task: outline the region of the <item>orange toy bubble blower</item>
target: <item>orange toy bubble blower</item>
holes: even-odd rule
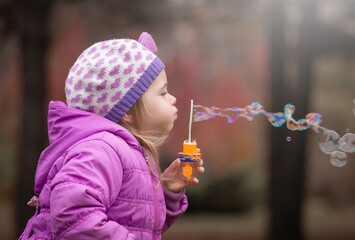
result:
[[[182,173],[185,178],[190,180],[191,178],[196,176],[197,174],[196,175],[197,168],[201,159],[201,154],[197,152],[197,144],[195,140],[191,141],[191,126],[192,122],[193,106],[193,100],[191,100],[191,109],[190,113],[189,130],[189,139],[184,141],[183,146],[183,152],[179,152],[178,155],[179,158],[182,163]]]

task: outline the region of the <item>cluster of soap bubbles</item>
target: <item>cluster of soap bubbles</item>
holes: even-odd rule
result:
[[[333,165],[339,167],[340,167],[344,166],[347,162],[347,157],[346,153],[354,153],[355,151],[355,134],[350,133],[346,133],[345,135],[341,137],[338,133],[333,130],[329,130],[323,127],[319,128],[322,129],[324,134],[325,138],[324,142],[320,143],[320,148],[324,153],[329,154],[330,154],[331,158],[330,160]]]
[[[330,155],[330,161],[333,166],[342,167],[347,163],[347,157],[346,153],[355,153],[355,134],[347,132],[344,136],[340,137],[340,135],[333,130],[330,130],[320,126],[321,121],[321,114],[317,113],[310,113],[303,119],[296,121],[292,116],[295,110],[295,106],[288,104],[284,107],[284,112],[270,113],[265,111],[260,103],[255,102],[243,108],[238,108],[238,107],[222,109],[217,107],[212,107],[210,108],[199,105],[194,105],[193,112],[193,121],[197,122],[210,119],[218,116],[222,117],[226,117],[229,123],[235,122],[239,117],[243,117],[250,121],[252,121],[256,115],[261,114],[265,115],[270,123],[275,127],[281,127],[285,122],[288,129],[294,131],[303,131],[310,128],[319,133],[322,129],[324,137],[324,142],[320,143],[320,149],[325,153]],[[354,105],[353,112],[355,116],[355,98],[353,103]],[[289,136],[286,141],[292,141]]]

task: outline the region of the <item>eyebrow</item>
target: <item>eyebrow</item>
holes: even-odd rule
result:
[[[165,88],[168,84],[168,82],[166,80],[164,83],[160,88],[161,89]]]

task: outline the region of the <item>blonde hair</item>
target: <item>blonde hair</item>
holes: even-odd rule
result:
[[[161,171],[159,164],[159,155],[158,150],[166,140],[168,136],[168,133],[163,133],[156,131],[146,131],[141,128],[142,122],[147,114],[148,114],[145,107],[144,102],[141,97],[137,101],[131,108],[127,113],[131,119],[131,124],[124,120],[122,118],[118,123],[129,131],[138,141],[143,148],[146,154],[147,158],[149,154],[153,160],[157,172],[154,171],[149,161],[147,161],[149,167],[152,174],[158,178],[160,183],[161,177],[160,179]],[[156,187],[156,189],[159,185],[159,182]]]

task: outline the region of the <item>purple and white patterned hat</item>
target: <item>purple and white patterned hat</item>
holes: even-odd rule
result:
[[[100,42],[93,45],[84,51],[79,57],[72,67],[66,80],[65,89],[66,97],[68,106],[91,112],[107,118],[117,123],[132,106],[143,94],[165,67],[163,63],[154,53],[157,52],[157,47],[152,37],[148,33],[143,32],[138,41],[130,39],[116,39]]]

